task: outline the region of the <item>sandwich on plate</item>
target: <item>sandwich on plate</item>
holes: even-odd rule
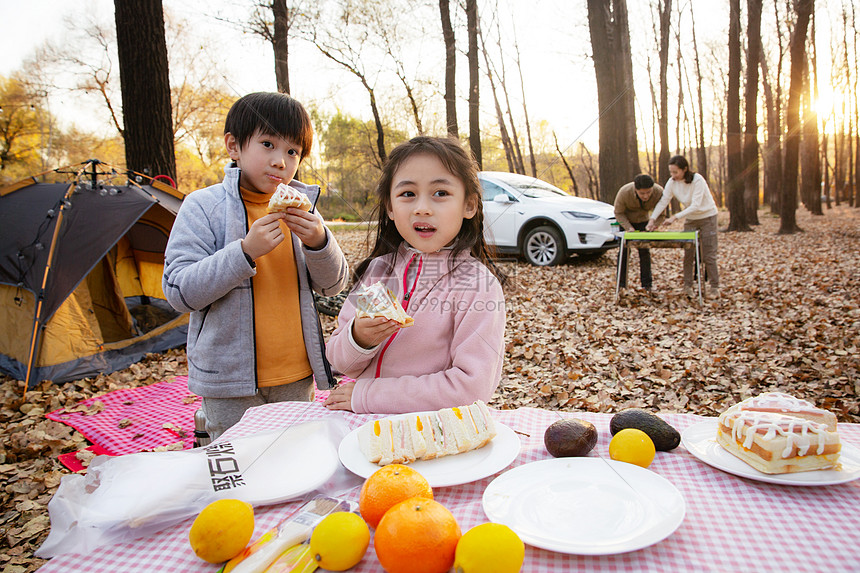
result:
[[[448,408],[433,412],[419,413],[388,417],[370,422],[361,427],[358,433],[359,447],[368,461],[382,466],[394,463],[407,463],[419,460],[428,460],[478,449],[488,444],[496,434],[495,424],[485,403],[480,400],[470,405]]]

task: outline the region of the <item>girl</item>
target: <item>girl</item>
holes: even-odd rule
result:
[[[373,252],[356,268],[356,285],[339,314],[338,326],[328,342],[326,354],[333,366],[347,377],[356,379],[334,388],[325,403],[328,408],[363,413],[398,413],[438,409],[471,403],[479,399],[489,402],[500,380],[504,350],[505,304],[500,281],[505,279],[491,261],[483,236],[482,193],[475,164],[455,139],[417,137],[395,148],[386,162],[377,189],[378,224]],[[398,296],[404,309],[414,318],[414,325],[402,330],[398,323],[384,318],[355,318],[356,291],[379,280]]]
[[[665,220],[663,226],[670,225],[680,218],[685,218],[684,231],[699,231],[702,256],[709,285],[708,298],[719,298],[719,279],[717,265],[717,208],[706,181],[700,174],[691,171],[685,157],[676,154],[669,161],[670,179],[666,185],[661,199],[652,211],[646,230],[651,231],[658,227],[656,220],[668,205],[673,197],[678,199],[686,208]],[[695,253],[685,248],[683,267],[684,293],[690,297],[693,293],[693,270]]]

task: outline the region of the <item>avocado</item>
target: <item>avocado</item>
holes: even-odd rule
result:
[[[668,451],[674,449],[680,444],[681,438],[680,433],[672,426],[654,414],[638,408],[624,410],[614,415],[610,422],[610,431],[613,436],[619,431],[626,428],[636,428],[646,433],[652,440],[657,451]]]
[[[585,456],[593,449],[598,440],[598,434],[594,425],[587,421],[573,418],[559,420],[550,425],[545,432],[544,439],[546,448],[553,457],[564,457]]]

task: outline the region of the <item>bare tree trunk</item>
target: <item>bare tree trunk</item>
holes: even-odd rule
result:
[[[381,167],[385,162],[387,158],[387,154],[385,146],[385,139],[384,128],[376,100],[374,87],[370,84],[366,73],[360,68],[358,63],[354,60],[355,54],[343,54],[329,48],[318,41],[314,40],[315,44],[321,53],[325,56],[343,67],[358,78],[368,94],[372,113],[377,133],[376,143],[379,162],[378,166]]]
[[[579,192],[577,182],[573,171],[571,167],[568,163],[562,151],[559,146],[556,134],[553,130],[553,136],[555,147],[567,171],[572,183],[573,192],[575,196],[579,196]]]
[[[676,102],[675,129],[675,136],[676,148],[674,154],[679,155],[683,155],[684,153],[681,148],[682,142],[681,132],[682,122],[682,117],[684,106],[684,91],[681,73],[677,73],[678,86]],[[684,68],[682,56],[680,28],[675,30],[676,48],[676,63],[678,71]],[[673,197],[670,203],[670,212],[674,214],[679,212],[681,209],[680,203],[676,197]],[[676,11],[678,15],[678,21],[680,21],[680,16],[681,8],[676,5]],[[666,166],[667,172],[668,174],[668,166]],[[669,179],[667,175],[666,181]]]
[[[516,133],[516,129],[511,112],[509,99],[507,93],[503,61],[504,55],[501,44],[501,31],[497,30],[499,39],[498,43],[502,64],[502,75],[497,73],[489,58],[486,42],[483,36],[483,29],[479,21],[478,29],[479,39],[486,67],[486,73],[489,80],[494,101],[502,141],[509,167],[509,171],[521,174],[525,173]],[[507,107],[509,120],[511,124],[511,135],[509,135],[498,97],[494,76],[499,79],[499,85],[504,95]]]
[[[849,206],[854,206],[855,202],[854,175],[855,169],[853,148],[854,150],[854,139],[855,127],[853,117],[849,111],[848,118],[848,128],[846,136],[847,146],[847,156],[848,164],[846,169],[845,200]]]
[[[479,25],[478,30],[478,37],[481,45],[481,49],[486,65],[486,72],[490,85],[499,127],[501,139],[508,165],[509,172],[523,173],[517,167],[516,160],[505,122],[503,113],[497,95],[496,88],[491,65],[481,27]]]
[[[115,0],[115,19],[123,108],[125,155],[128,169],[152,176],[167,175],[176,180],[176,175],[169,77],[162,0]]]
[[[658,172],[658,155],[657,148],[659,116],[659,107],[652,73],[651,56],[648,54],[646,62],[647,73],[649,80],[649,90],[651,103],[650,108],[651,116],[650,120],[651,128],[651,134],[650,148],[649,150],[647,141],[645,145],[646,151],[646,173],[651,174],[656,181],[662,185],[666,182],[661,181]]]
[[[287,7],[286,0],[272,0],[273,24],[273,39],[272,41],[274,52],[276,84],[278,92],[290,94],[288,59],[289,52],[288,37],[290,25],[290,21],[289,8]]]
[[[809,20],[814,9],[814,0],[797,0],[795,7],[797,18],[794,31],[790,41],[790,55],[791,59],[790,86],[786,122],[787,134],[786,138],[783,189],[780,212],[780,226],[778,234],[792,234],[801,230],[796,223],[798,162],[799,148],[799,105],[803,82],[803,64]]]
[[[384,129],[378,108],[373,87],[369,85],[368,81],[362,75],[361,81],[368,93],[372,112],[377,133],[377,151],[380,161],[380,165],[384,164],[387,158]]]
[[[639,172],[638,149],[636,135],[635,103],[632,76],[632,65],[626,0],[587,0],[588,17],[598,93],[599,121],[599,160],[600,194],[601,200],[611,204],[618,189]]]
[[[531,171],[532,177],[537,177],[536,159],[534,150],[527,105],[526,103],[525,84],[523,77],[519,48],[515,33],[514,38],[514,45],[516,57],[516,61],[519,77],[521,87],[523,106],[524,117],[529,153]],[[577,185],[574,179],[574,189],[576,193]]]
[[[762,151],[762,158],[764,166],[764,201],[773,212],[781,183],[782,165],[782,155],[780,142],[781,128],[775,98],[767,72],[767,65],[763,57],[761,61],[762,81],[763,90],[765,97],[765,101],[767,132],[764,149]]]
[[[726,122],[725,105],[721,105],[719,125],[720,141],[718,147],[718,151],[719,163],[715,179],[717,183],[715,186],[718,190],[717,193],[719,202],[717,206],[721,207],[725,206],[727,199],[726,195],[727,167]]]
[[[456,72],[456,48],[454,31],[451,24],[450,13],[449,0],[439,0],[442,28],[446,52],[445,81],[446,123],[448,134],[452,137],[459,139],[457,119],[455,82]]]
[[[478,32],[478,19],[477,0],[466,0],[465,6],[467,18],[468,46],[467,56],[469,67],[469,139],[470,147],[479,168],[482,169],[482,155],[480,134],[479,91]]]
[[[657,175],[661,185],[665,185],[669,179],[668,164],[670,157],[668,123],[668,82],[667,77],[670,31],[670,21],[672,0],[659,0],[658,5],[660,27],[659,66],[659,90],[660,98],[659,105],[658,126],[660,142],[660,148],[657,163]]]
[[[705,134],[703,92],[702,87],[703,81],[697,39],[695,31],[695,22],[693,6],[691,3],[690,8],[692,26],[691,26],[697,82],[697,94],[699,113],[699,127],[698,131],[699,135],[699,139],[696,149],[696,171],[701,174],[703,178],[708,179],[708,165],[707,152],[704,135]]]
[[[829,143],[826,128],[822,132],[822,138],[821,153],[823,165],[823,177],[824,181],[823,184],[824,188],[823,188],[827,210],[832,208],[831,201],[830,178],[830,171],[828,153],[828,145]]]
[[[860,73],[858,58],[858,37],[860,37],[860,33],[858,33],[856,13],[856,2],[851,2],[852,14],[852,29],[855,40],[853,44],[854,65],[853,90],[854,119],[855,131],[855,144],[854,146],[855,152],[853,186],[853,194],[854,206],[860,208],[860,104],[860,96],[858,93],[858,76]]]
[[[502,72],[500,79],[500,86],[505,99],[508,118],[511,128],[512,146],[515,162],[517,166],[518,173],[525,174],[525,170],[521,147],[519,141],[516,125],[512,112],[509,95],[507,89],[506,72],[504,64],[504,55],[501,48],[501,32],[499,35],[499,45],[501,57],[500,64]]]
[[[390,55],[395,59],[396,65],[395,73],[403,85],[406,92],[415,125],[419,135],[423,135],[425,133],[422,122],[421,115],[418,103],[416,99],[414,91],[405,74],[405,70],[400,60],[396,59],[393,53]]]
[[[783,19],[780,13],[780,0],[773,0],[777,47],[777,63],[773,83],[768,76],[768,68],[766,58],[762,57],[761,62],[761,68],[766,99],[768,133],[765,150],[762,155],[765,161],[764,198],[773,213],[778,213],[781,194],[783,159],[782,138],[783,134],[782,123],[782,73],[785,50],[782,31]]]
[[[840,205],[844,197],[845,177],[844,159],[845,151],[844,147],[845,141],[845,125],[844,121],[845,111],[843,99],[842,112],[840,115],[842,124],[840,126],[834,119],[834,126],[836,130],[834,136],[834,190],[836,207]]]
[[[854,81],[852,82],[852,66],[849,54],[849,44],[847,37],[849,26],[847,10],[843,1],[843,18],[844,58],[843,67],[845,75],[845,96],[843,102],[843,112],[847,108],[847,113],[844,112],[847,117],[848,126],[845,137],[847,147],[846,156],[847,160],[844,191],[844,197],[849,206],[854,206],[855,200],[859,206],[860,201],[857,201],[857,190],[854,184],[855,165],[854,160],[854,137],[856,125],[852,111],[853,103],[850,94],[853,82],[856,92],[856,78],[858,71],[854,69]],[[852,26],[852,38],[856,47],[856,26]],[[849,2],[853,15],[854,11],[853,2]]]
[[[581,141],[579,145],[580,151],[580,160],[586,172],[588,182],[589,198],[597,200],[600,195],[600,185],[599,180],[596,176],[593,164],[593,156],[585,145]]]
[[[727,161],[728,179],[727,184],[728,206],[730,217],[727,231],[750,231],[746,217],[744,199],[744,180],[742,150],[742,136],[740,121],[740,86],[741,64],[740,27],[740,0],[729,0],[730,12],[728,45],[729,53],[729,64],[727,99]]]
[[[811,24],[812,29],[810,37],[810,55],[805,61],[804,71],[805,87],[803,91],[802,110],[802,136],[800,157],[801,165],[801,196],[806,207],[813,215],[822,215],[821,198],[821,166],[819,160],[819,151],[818,116],[815,110],[814,102],[818,97],[818,89],[815,38],[815,17],[813,11]]]
[[[761,56],[761,28],[762,0],[747,0],[748,14],[747,36],[748,40],[747,60],[745,84],[745,124],[742,159],[744,178],[744,191],[745,213],[748,224],[755,225],[759,224],[757,213],[759,205],[759,145],[757,137],[758,127],[757,111],[758,107],[758,80],[759,60]]]

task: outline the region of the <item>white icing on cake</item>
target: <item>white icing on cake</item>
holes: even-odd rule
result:
[[[732,438],[738,442],[742,442],[743,447],[748,449],[752,446],[755,435],[760,433],[764,440],[772,440],[777,434],[786,438],[786,446],[780,455],[784,459],[790,457],[793,450],[793,445],[797,447],[799,456],[806,456],[812,446],[816,444],[815,455],[820,455],[825,451],[827,427],[821,424],[808,420],[766,412],[737,410],[725,412],[720,418],[720,423],[732,429]]]

